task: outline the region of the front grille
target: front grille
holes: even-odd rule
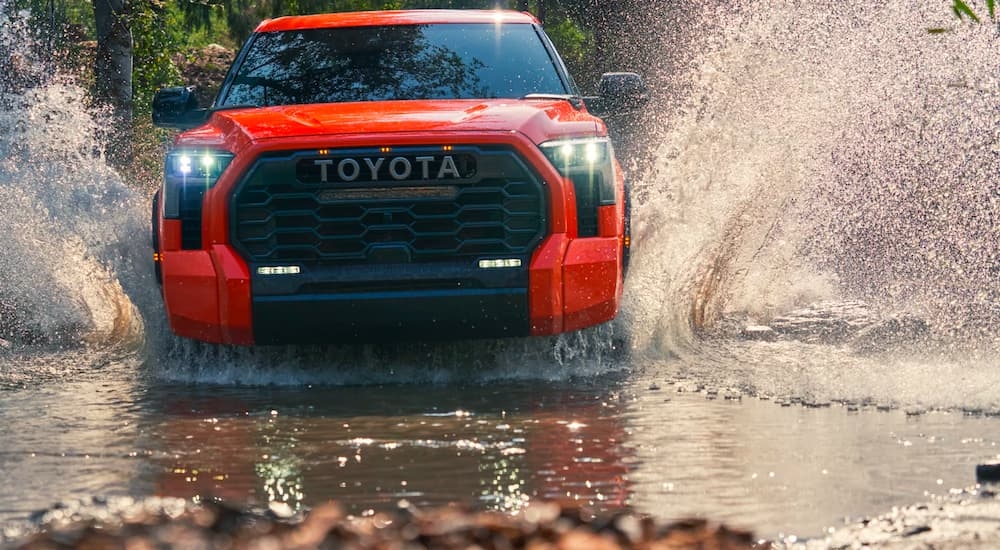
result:
[[[393,166],[399,176],[405,163],[391,164],[391,158],[428,158],[441,150],[402,148],[384,156],[377,150],[333,151],[319,158],[316,151],[293,152],[261,157],[240,183],[232,199],[233,242],[252,263],[309,262],[326,265],[451,261],[465,257],[527,256],[541,240],[547,227],[543,185],[512,150],[455,146],[452,154],[463,159],[461,167],[445,178],[422,179],[411,177],[394,179],[386,172],[341,171],[356,177],[351,181],[333,177],[321,182],[315,174],[303,176],[302,163],[328,166],[333,175],[339,158],[352,160],[345,166]],[[424,173],[435,174],[439,166],[426,161]]]

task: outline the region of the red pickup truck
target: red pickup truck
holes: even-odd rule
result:
[[[618,313],[629,251],[628,190],[603,121],[587,111],[600,103],[610,113],[641,104],[645,94],[641,78],[633,73],[609,73],[602,77],[602,96],[584,99],[534,16],[510,11],[410,10],[283,17],[261,23],[239,52],[211,108],[198,108],[192,87],[166,88],[154,100],[154,123],[180,130],[166,156],[163,186],[154,196],[152,227],[155,266],[171,328],[177,335],[207,342],[244,345],[348,342],[408,338],[470,338],[559,334],[607,322]]]

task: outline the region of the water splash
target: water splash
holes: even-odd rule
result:
[[[947,11],[911,2],[868,3],[857,1],[790,6],[777,1],[705,3],[671,50],[669,74],[647,76],[667,94],[658,121],[663,129],[654,172],[635,186],[635,253],[621,318],[606,328],[547,340],[402,345],[395,348],[218,349],[178,340],[168,331],[148,258],[148,197],[129,188],[106,163],[98,144],[103,117],[86,104],[84,90],[33,58],[23,14],[8,17],[0,27],[4,79],[0,115],[0,229],[6,237],[0,256],[0,338],[16,346],[40,343],[101,348],[142,346],[150,376],[172,380],[232,384],[364,384],[570,378],[628,368],[607,344],[628,334],[636,356],[695,376],[769,392],[923,401],[935,393],[927,361],[941,361],[952,375],[970,368],[981,385],[997,357],[997,187],[989,174],[996,157],[995,64],[988,52],[996,40],[987,26],[931,36],[924,29],[951,24]],[[816,304],[836,304],[820,312],[844,311],[844,304],[864,303],[872,319],[923,319],[930,331],[882,356],[886,332],[868,331],[865,347],[790,338],[775,343],[743,340],[740,329],[751,323],[777,326]],[[918,380],[903,389],[858,376],[849,383],[836,375],[844,368]],[[970,388],[956,382],[939,402],[955,405]],[[1000,395],[988,391],[975,398],[985,406],[1000,402]],[[954,348],[964,359],[939,358]]]
[[[96,136],[103,122],[86,103],[84,90],[67,77],[46,70],[47,65],[35,57],[36,46],[26,24],[27,13],[11,14],[0,4],[0,52],[6,60],[0,98],[0,209],[0,231],[4,236],[4,246],[0,248],[0,266],[4,274],[0,292],[0,333],[6,353],[37,344],[67,348],[94,345],[104,348],[133,345],[141,338],[142,322],[124,289],[132,280],[134,253],[126,244],[142,225],[131,213],[136,197],[104,161]]]
[[[762,1],[705,4],[689,47],[691,61],[683,79],[671,75],[672,88],[684,97],[670,113],[655,169],[638,190],[634,276],[628,287],[630,322],[639,349],[688,360],[676,363],[708,379],[776,392],[813,392],[821,396],[919,400],[954,406],[963,402],[964,382],[937,393],[938,378],[928,364],[945,364],[939,372],[986,372],[996,366],[1000,339],[999,191],[995,176],[998,111],[994,28],[963,27],[942,35],[930,35],[926,28],[958,25],[940,5],[915,2],[825,2],[802,4]],[[768,324],[814,303],[849,303],[859,300],[866,304],[875,323],[894,318],[901,327],[923,322],[927,330],[904,342],[868,337],[865,350],[835,342],[821,348],[808,342],[746,343],[732,325]],[[846,368],[905,379],[904,383],[855,385],[843,375]],[[983,403],[1000,402],[998,392],[977,393]]]

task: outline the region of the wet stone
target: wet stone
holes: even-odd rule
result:
[[[693,382],[679,382],[676,387],[676,391],[679,393],[695,393],[702,390],[703,386],[700,384]]]
[[[881,320],[874,324],[864,328],[856,333],[850,343],[853,348],[862,352],[869,352],[880,351],[897,346],[901,344],[915,341],[927,336],[930,330],[928,323],[924,320],[913,316],[897,316]]]
[[[876,322],[866,304],[849,300],[848,302],[821,302],[795,310],[771,320],[770,327],[782,337],[813,343],[843,343],[849,341],[862,329],[872,325]]]
[[[903,537],[910,537],[914,536],[931,531],[933,529],[929,526],[925,525],[919,525],[907,529],[900,535]]]
[[[742,332],[742,337],[748,340],[765,341],[776,341],[778,338],[778,333],[770,327],[765,325],[747,325]]]

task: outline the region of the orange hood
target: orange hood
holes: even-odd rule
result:
[[[537,144],[553,139],[607,134],[603,123],[584,109],[578,110],[565,100],[534,99],[530,100],[496,99],[492,100],[431,100],[299,105],[223,110],[214,113],[205,126],[180,134],[176,141],[176,146],[207,147],[221,147],[236,153],[252,143],[269,140],[318,136],[329,136],[332,143],[339,136],[379,134],[383,138],[388,134],[400,133],[425,135],[436,132],[466,132],[473,133],[518,132]]]

